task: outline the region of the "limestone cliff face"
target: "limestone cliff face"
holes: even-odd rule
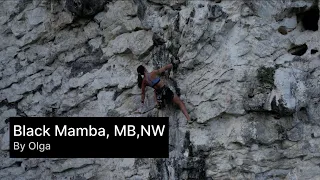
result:
[[[320,63],[319,2],[315,0],[215,0],[200,1],[188,0],[153,0],[97,1],[98,6],[87,1],[65,0],[9,0],[0,2],[0,75],[1,79],[0,88],[0,179],[207,179],[320,179]],[[171,78],[163,77],[171,89],[180,94],[195,122],[187,126],[183,114],[175,106],[169,106],[163,110],[153,110],[146,112],[141,116],[170,116],[170,159],[8,159],[9,137],[7,118],[14,116],[135,116],[140,100],[140,90],[137,85],[136,67],[142,63],[150,70],[154,69],[171,62],[171,60],[180,61],[179,66]],[[154,106],[152,90],[148,89],[146,100],[147,110]]]

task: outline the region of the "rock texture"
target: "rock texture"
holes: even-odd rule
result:
[[[178,0],[170,1],[148,0],[102,1],[50,0],[12,0],[0,2],[0,105],[0,179],[171,179],[285,179],[289,180],[302,179],[320,179],[320,54],[319,13],[320,3],[316,0],[267,0],[216,0],[198,1]],[[141,116],[170,116],[170,158],[166,159],[12,159],[8,158],[9,141],[8,118],[15,116],[137,116],[136,112],[140,98],[140,90],[137,86],[136,68],[141,64],[152,70],[173,61],[181,62],[170,78],[164,76],[163,80],[177,93],[186,104],[188,110],[196,120],[193,124],[187,126],[183,115],[174,105],[162,110],[153,110],[146,112]],[[152,89],[148,89],[146,100],[147,109],[154,106]],[[79,6],[74,6],[71,2],[77,2]]]

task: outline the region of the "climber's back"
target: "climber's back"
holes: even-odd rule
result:
[[[165,84],[164,83],[160,78],[160,75],[165,71],[172,68],[172,64],[169,64],[159,69],[155,70],[149,73],[146,69],[146,68],[141,65],[142,66],[139,66],[137,70],[139,74],[144,76],[144,78],[143,78],[140,76],[139,75],[138,81],[138,83],[139,87],[144,86],[149,86],[157,90],[158,89],[162,88]]]

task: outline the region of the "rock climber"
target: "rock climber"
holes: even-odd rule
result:
[[[188,122],[190,122],[190,117],[186,109],[185,105],[179,97],[171,91],[169,87],[166,86],[159,76],[164,72],[167,70],[171,69],[174,65],[171,63],[159,69],[153,71],[149,73],[145,67],[141,65],[137,68],[138,76],[138,87],[142,90],[141,97],[141,102],[143,107],[145,96],[145,90],[146,86],[152,87],[154,90],[158,106],[161,106],[164,102],[169,103],[173,102],[178,105],[181,110],[187,119]],[[142,79],[142,75],[144,76]]]

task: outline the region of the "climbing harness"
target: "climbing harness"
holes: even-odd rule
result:
[[[156,96],[157,101],[160,107],[160,109],[165,107],[166,105],[167,104],[171,102],[173,97],[174,97],[174,94],[165,84],[162,88],[155,90]]]

